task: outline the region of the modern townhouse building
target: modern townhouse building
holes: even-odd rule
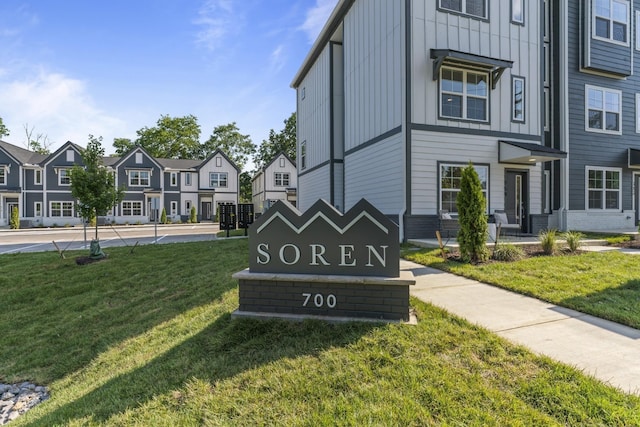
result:
[[[430,0],[373,1],[363,0],[340,0],[292,82],[297,94],[298,142],[298,203],[302,211],[319,198],[324,198],[340,210],[347,210],[363,197],[400,224],[400,238],[434,237],[442,210],[456,217],[456,195],[460,189],[460,170],[471,161],[478,172],[487,200],[487,215],[501,209],[526,233],[548,227],[551,212],[544,202],[549,191],[544,180],[547,163],[566,158],[566,151],[545,142],[545,131],[544,20],[545,2],[518,0]]]
[[[258,170],[252,179],[252,201],[256,213],[262,213],[278,200],[285,200],[295,206],[297,205],[297,177],[296,164],[285,153],[279,153],[270,163]]]
[[[218,150],[205,160],[155,159],[141,147],[136,147],[121,157],[104,157],[103,164],[115,174],[116,185],[125,187],[125,197],[108,215],[100,220],[118,223],[147,223],[157,220],[164,208],[169,219],[175,221],[188,219],[192,206],[196,208],[198,219],[205,221],[214,220],[220,203],[238,203],[239,169],[224,153]],[[69,172],[74,165],[82,165],[82,147],[70,142],[66,143],[56,151],[47,156],[40,155],[5,142],[0,142],[0,226],[9,224],[11,210],[17,206],[21,222],[26,226],[76,225],[81,223],[76,210],[77,201],[72,196]]]

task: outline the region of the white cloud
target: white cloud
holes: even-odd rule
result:
[[[305,21],[300,28],[306,33],[311,44],[314,42],[320,33],[336,5],[339,0],[317,0],[315,6],[309,10],[307,12]]]
[[[59,74],[42,71],[33,78],[0,82],[0,99],[3,99],[3,104],[10,107],[3,111],[3,121],[12,133],[6,140],[16,145],[24,145],[24,124],[35,128],[35,133],[46,134],[50,142],[54,143],[53,149],[69,140],[85,146],[89,134],[106,137],[102,147],[108,148],[114,136],[120,136],[126,127],[124,121],[106,114],[96,107],[88,93],[84,82]]]
[[[230,34],[237,30],[238,24],[238,17],[234,10],[232,0],[206,0],[198,12],[198,17],[193,21],[200,29],[196,35],[196,42],[209,50],[214,50],[219,47],[224,39]]]
[[[285,47],[282,45],[278,45],[272,52],[270,56],[270,71],[277,73],[282,70],[285,65],[286,61]]]

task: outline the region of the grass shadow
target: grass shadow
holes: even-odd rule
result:
[[[30,415],[39,415],[29,422],[29,426],[52,425],[77,420],[95,422],[104,422],[116,415],[135,408],[153,399],[184,387],[188,380],[195,378],[212,384],[283,358],[296,358],[302,356],[316,355],[330,348],[346,346],[383,324],[359,322],[340,324],[330,324],[317,321],[289,322],[281,320],[232,319],[227,312],[196,335],[146,364],[126,374],[115,377],[97,388],[55,409],[48,409],[45,402]]]

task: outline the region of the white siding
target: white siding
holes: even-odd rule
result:
[[[329,171],[329,166],[327,165],[311,172],[298,177],[298,197],[297,205],[299,210],[303,212],[319,199],[330,201],[330,188],[329,184],[330,180]]]
[[[330,49],[328,45],[324,50],[302,82],[297,91],[298,101],[298,127],[297,132],[298,148],[301,142],[306,141],[306,169],[312,168],[328,160],[330,151],[330,115],[331,111],[330,76]],[[296,157],[301,158],[300,151]]]
[[[402,133],[393,137],[357,151],[345,158],[345,210],[349,209],[362,198],[365,198],[384,214],[395,215],[400,213],[404,205],[404,138]]]
[[[374,0],[356,1],[344,19],[344,56],[345,137],[345,152],[375,138],[401,125],[404,109],[402,92],[404,79],[404,1]]]
[[[541,80],[541,29],[540,4],[536,1],[525,1],[525,26],[511,24],[511,7],[508,1],[490,1],[488,22],[449,13],[438,11],[434,3],[415,0],[412,4],[412,99],[412,121],[416,123],[537,135],[541,134],[542,119],[541,114],[542,93]],[[495,89],[490,91],[490,124],[482,124],[451,120],[438,120],[438,80],[433,79],[433,61],[430,57],[430,49],[449,49],[513,62],[513,68],[505,70]],[[525,123],[511,123],[511,76],[525,77],[526,82]]]
[[[411,190],[413,215],[437,215],[439,200],[438,163],[469,163],[489,165],[489,208],[491,213],[497,209],[504,209],[505,169],[522,170],[529,172],[529,214],[540,214],[542,210],[542,191],[541,187],[542,177],[542,170],[540,165],[530,167],[517,165],[502,164],[498,163],[498,150],[499,144],[496,138],[468,135],[437,133],[414,131],[412,140],[411,179],[412,186]]]
[[[296,166],[283,155],[279,155],[265,170],[266,182],[266,191],[275,191],[279,192],[284,190],[284,187],[275,187],[275,172],[289,173],[290,180],[288,185],[285,187],[294,188],[297,186],[297,175]],[[284,160],[284,165],[282,168],[280,165],[281,160]]]

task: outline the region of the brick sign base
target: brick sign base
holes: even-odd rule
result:
[[[313,317],[348,318],[352,320],[371,319],[386,321],[409,321],[409,287],[415,283],[409,273],[401,272],[407,276],[395,278],[360,276],[336,276],[272,273],[252,273],[248,269],[232,275],[239,281],[239,308],[234,315],[239,316],[255,315],[257,317],[288,317],[292,316]]]

